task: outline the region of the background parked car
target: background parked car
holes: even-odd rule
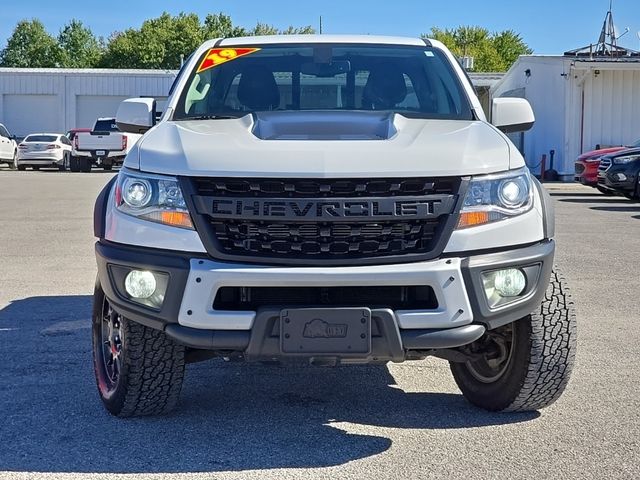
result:
[[[598,188],[614,194],[619,194],[631,199],[640,200],[640,187],[638,184],[640,177],[640,148],[628,149],[606,156],[601,159],[598,171]]]
[[[73,143],[73,149],[70,162],[70,171],[90,172],[92,165],[100,166],[105,170],[111,170],[114,165],[121,165],[126,155],[141,136],[137,134],[119,132],[115,118],[98,118],[92,131],[76,133]]]
[[[10,134],[6,127],[0,123],[0,164],[4,163],[8,164],[11,168],[15,168],[16,164],[15,163],[16,154],[17,150],[17,146],[14,135]]]
[[[630,146],[621,146],[611,147],[595,150],[583,154],[575,161],[575,181],[585,185],[594,187],[606,194],[610,192],[598,186],[598,168],[602,157],[632,148],[640,148],[640,139]]]
[[[41,134],[32,134],[26,137],[18,146],[18,150],[16,164],[18,170],[25,170],[27,166],[31,166],[34,170],[38,170],[42,167],[55,167],[63,171],[68,163],[71,152],[71,143],[65,135],[52,133],[43,133]]]

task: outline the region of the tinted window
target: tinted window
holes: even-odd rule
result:
[[[58,137],[57,136],[49,135],[28,135],[23,141],[27,143],[32,142],[46,142],[50,143],[56,141]]]
[[[0,125],[0,136],[7,138],[11,137],[7,130],[4,126]]]
[[[197,69],[192,72],[178,104],[174,119],[214,115],[227,116],[242,116],[254,111],[325,110],[376,110],[393,111],[413,117],[473,120],[467,97],[450,63],[441,51],[427,47],[360,45],[323,45],[310,46],[266,46],[248,55],[232,48],[208,51],[197,63]],[[230,57],[239,56],[212,67],[210,59],[218,55]]]
[[[94,131],[107,132],[114,132],[119,131],[117,125],[113,119],[108,119],[110,120],[98,120],[95,125],[94,127]]]
[[[60,139],[61,142],[66,145],[71,145],[71,143],[69,139],[65,136],[61,136]]]

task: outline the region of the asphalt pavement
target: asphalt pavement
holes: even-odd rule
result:
[[[269,367],[212,361],[188,366],[179,409],[170,416],[123,420],[110,417],[101,406],[94,383],[90,347],[90,307],[96,268],[93,254],[92,211],[94,199],[112,173],[11,172],[0,167],[0,479],[37,478],[91,479],[134,478],[298,479],[555,478],[640,478],[640,310],[638,302],[640,262],[640,205],[622,198],[606,197],[589,188],[575,185],[551,185],[557,216],[558,263],[570,283],[578,310],[579,332],[577,366],[565,395],[554,406],[535,414],[491,414],[468,405],[455,386],[446,362],[434,359],[385,367],[358,367],[334,369]]]

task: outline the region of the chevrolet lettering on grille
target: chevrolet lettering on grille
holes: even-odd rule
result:
[[[451,213],[455,205],[455,195],[431,195],[427,197],[356,198],[298,199],[263,198],[195,197],[198,213],[206,214],[213,218],[226,219],[285,219],[343,221],[366,220],[388,220],[402,218],[419,220],[436,218],[442,215]]]

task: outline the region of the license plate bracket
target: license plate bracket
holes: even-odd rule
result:
[[[104,150],[97,150],[96,152],[96,156],[101,156],[99,157],[106,155],[106,151]]]
[[[280,342],[281,352],[286,355],[316,355],[335,356],[366,355],[371,352],[371,310],[367,308],[354,307],[352,308],[327,308],[283,309],[280,314]]]

